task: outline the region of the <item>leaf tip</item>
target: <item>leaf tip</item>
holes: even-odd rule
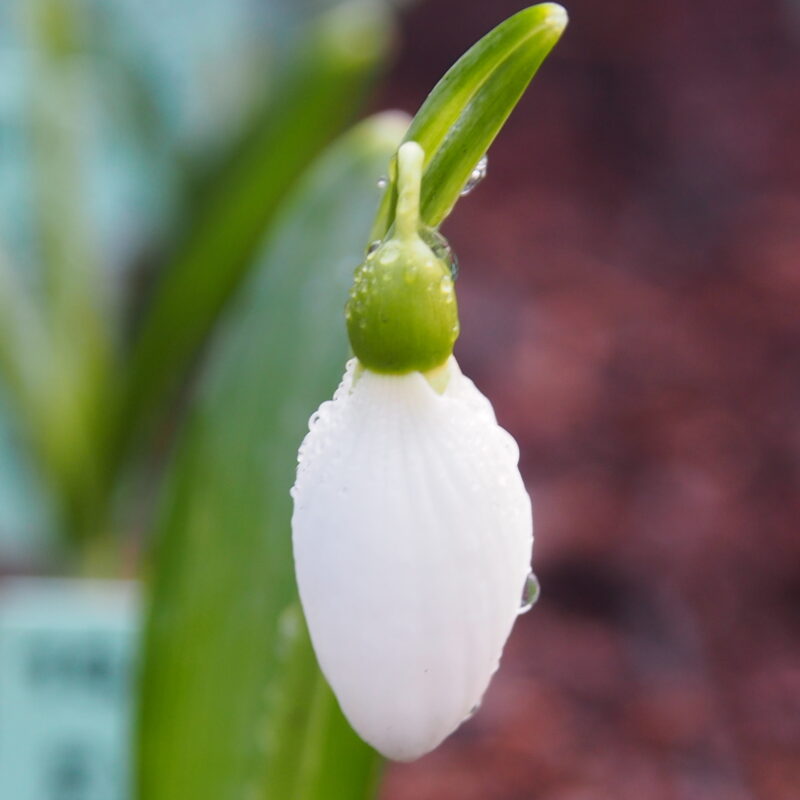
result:
[[[320,29],[322,43],[337,60],[355,65],[367,64],[380,60],[389,48],[393,32],[391,14],[380,5],[359,0],[349,0],[338,5],[320,16]]]
[[[403,111],[395,110],[388,110],[376,114],[369,118],[370,126],[370,135],[375,144],[383,149],[387,148],[393,149],[398,147],[410,124],[412,118]]]
[[[543,3],[540,7],[545,14],[545,22],[556,35],[560,35],[567,26],[569,19],[566,9],[558,3]]]

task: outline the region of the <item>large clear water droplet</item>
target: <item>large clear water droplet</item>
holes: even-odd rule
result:
[[[486,176],[488,169],[488,159],[486,155],[483,155],[473,169],[460,194],[461,196],[465,196],[472,192],[475,188]]]
[[[534,573],[530,572],[526,578],[522,592],[520,606],[518,610],[518,614],[523,614],[529,611],[538,600],[540,593],[540,585]]]
[[[429,246],[436,257],[446,263],[449,267],[452,279],[455,280],[458,274],[458,260],[449,243],[445,237],[435,229],[427,228],[420,231],[420,235],[424,242]]]

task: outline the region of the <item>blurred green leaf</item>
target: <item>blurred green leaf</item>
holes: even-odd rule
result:
[[[24,559],[40,555],[46,542],[51,543],[55,529],[55,509],[45,485],[40,464],[34,457],[42,458],[44,454],[41,436],[50,432],[42,429],[41,409],[37,402],[46,345],[41,317],[0,245],[0,557],[10,563],[16,558]]]
[[[436,85],[416,115],[404,139],[418,142],[427,153],[422,183],[421,214],[424,223],[437,228],[451,211],[476,164],[489,147],[543,61],[560,37],[567,20],[565,10],[555,3],[544,3],[524,9],[500,24],[480,40],[458,60]],[[396,168],[393,158],[389,173],[390,182],[383,197],[371,238],[382,239],[393,221],[396,201]]]
[[[347,800],[369,797],[378,758],[352,733],[318,674],[303,632],[277,634],[279,617],[291,620],[296,601],[291,557],[289,488],[293,483],[297,449],[312,411],[335,390],[348,353],[342,310],[378,198],[377,179],[409,123],[399,115],[383,115],[364,122],[334,145],[303,179],[277,222],[271,246],[224,321],[201,383],[202,390],[178,450],[158,537],[142,674],[138,764],[139,796],[148,800],[217,800],[221,798],[258,797],[273,800]]]
[[[267,702],[269,725],[267,733],[267,758],[270,765],[262,798],[292,798],[296,800],[366,800],[374,795],[380,773],[380,758],[356,736],[339,710],[334,696],[318,668],[299,602],[289,607],[280,617],[276,647],[277,661],[274,677],[267,690]]]
[[[264,113],[262,125],[205,202],[203,211],[191,227],[189,234],[162,277],[142,321],[134,346],[127,394],[120,420],[120,441],[115,446],[123,450],[126,439],[140,430],[138,424],[186,373],[186,369],[209,332],[225,302],[242,279],[283,198],[310,161],[351,118],[389,47],[391,19],[379,4],[355,1],[343,4],[319,18],[307,40],[298,44],[298,60]]]
[[[35,362],[41,357],[41,322],[32,305],[28,294],[20,284],[16,274],[5,254],[4,250],[0,247],[0,383],[15,403],[21,408],[30,402],[33,380],[31,375],[30,358]],[[25,346],[28,339],[35,352],[27,354]]]
[[[25,264],[30,277],[13,288],[13,280],[3,279],[1,292],[14,292],[13,307],[0,326],[0,350],[12,349],[18,363],[17,378],[10,383],[18,426],[36,459],[38,469],[56,498],[62,531],[77,540],[86,538],[101,526],[104,478],[99,456],[107,433],[108,413],[115,400],[110,378],[113,367],[113,327],[107,313],[107,296],[86,199],[86,174],[82,158],[88,139],[81,111],[87,108],[87,89],[74,67],[87,10],[71,0],[32,0],[26,9],[28,24],[27,92],[24,116],[31,195],[30,201],[37,245],[35,265]]]
[[[104,396],[107,363],[95,337],[78,335],[74,326],[75,320],[48,307],[49,315],[42,310],[43,300],[35,297],[0,251],[0,388],[17,442],[38,478],[42,494],[36,501],[41,507],[49,507],[58,531],[76,541],[95,531],[99,510],[98,496],[97,443],[102,431],[103,412],[98,407]]]

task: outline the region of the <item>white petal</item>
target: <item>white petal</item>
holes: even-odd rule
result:
[[[532,544],[531,504],[517,468],[518,450],[513,438],[497,425],[490,403],[450,360],[451,375],[445,394],[437,394],[422,375],[385,376],[366,371],[355,377],[355,361],[350,363],[339,391],[311,418],[310,431],[301,448],[294,495],[293,540],[299,590],[316,654],[347,718],[362,737],[389,758],[409,761],[433,749],[463,721],[480,701],[499,660],[519,608],[522,589],[529,570]]]

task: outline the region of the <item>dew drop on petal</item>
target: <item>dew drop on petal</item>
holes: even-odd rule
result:
[[[523,614],[529,611],[535,604],[539,598],[540,592],[540,586],[538,580],[532,571],[526,578],[522,593],[518,614]]]
[[[377,181],[377,187],[382,190],[386,188],[389,182],[387,176],[380,176]]]
[[[461,196],[465,196],[472,192],[474,189],[486,176],[488,168],[488,159],[486,155],[483,155],[473,169],[460,194]]]
[[[480,708],[480,704],[475,704],[470,710],[464,718],[464,721],[471,720],[469,719],[473,718]]]
[[[375,252],[379,248],[381,244],[381,240],[377,240],[370,243],[367,248],[366,252],[368,256]]]

